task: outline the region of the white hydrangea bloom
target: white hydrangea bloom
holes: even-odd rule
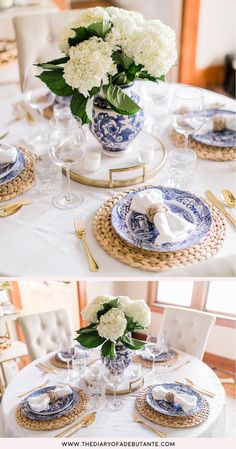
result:
[[[90,8],[81,13],[79,17],[74,21],[67,25],[61,30],[59,34],[58,45],[60,50],[66,54],[70,53],[69,52],[69,48],[68,39],[75,36],[75,32],[71,28],[83,27],[87,27],[92,24],[100,22],[104,20],[106,24],[110,22],[110,18],[108,13],[105,8],[99,7]]]
[[[131,301],[129,297],[127,296],[118,296],[119,301],[118,306],[118,308],[122,310],[123,311],[125,311],[126,308]]]
[[[126,316],[130,318],[144,328],[146,328],[149,326],[151,319],[151,313],[149,308],[144,300],[134,300],[136,301],[131,301],[127,306],[124,312]]]
[[[103,305],[108,302],[115,298],[114,297],[110,295],[100,295],[102,296],[98,296],[91,301],[85,308],[82,312],[82,316],[84,320],[90,323],[95,323],[98,321],[97,318],[97,312],[103,309]]]
[[[127,325],[127,321],[126,319],[123,311],[116,308],[111,308],[108,312],[101,316],[99,325],[97,326],[97,330],[100,336],[108,340],[110,340],[114,342],[124,334]]]
[[[113,46],[117,46],[123,49],[125,43],[129,42],[132,38],[132,33],[140,28],[138,27],[144,25],[144,19],[142,15],[138,12],[128,11],[120,8],[112,7],[108,7],[107,9],[110,15],[111,22],[114,24],[110,32],[106,35],[105,39]]]
[[[64,65],[64,74],[63,76],[67,84],[76,89],[86,97],[89,95],[89,91],[94,87],[99,87],[101,83],[106,84],[108,83],[108,74],[114,75],[117,71],[117,67],[112,58],[112,50],[109,44],[102,39],[94,36],[89,39],[75,46],[70,48],[69,52],[70,60]]]

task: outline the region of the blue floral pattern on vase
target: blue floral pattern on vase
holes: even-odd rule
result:
[[[94,99],[93,117],[92,124],[89,126],[92,132],[102,146],[106,153],[107,154],[118,156],[124,152],[129,145],[142,129],[144,122],[144,112],[141,108],[136,114],[128,116],[120,114],[112,110],[105,98],[99,95]],[[135,103],[139,103],[141,97],[131,90],[125,92]],[[127,87],[122,89],[125,90],[129,88]]]
[[[102,360],[104,364],[109,370],[112,374],[122,374],[124,370],[125,369],[131,364],[132,360],[132,352],[133,351],[121,344],[117,344],[116,347],[116,357],[113,359],[107,358],[102,356]]]

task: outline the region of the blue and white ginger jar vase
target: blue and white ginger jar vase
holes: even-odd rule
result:
[[[116,347],[116,358],[112,359],[108,358],[102,356],[102,359],[103,363],[108,370],[113,374],[117,375],[118,374],[122,374],[124,370],[125,369],[131,364],[132,360],[132,350],[126,347],[122,344],[117,344]]]
[[[119,156],[123,154],[129,145],[142,129],[144,122],[144,112],[141,108],[136,114],[128,116],[120,114],[112,110],[110,106],[107,102],[102,93],[100,93],[94,98],[93,117],[92,124],[90,125],[90,129],[101,145],[105,154],[112,156]],[[136,103],[140,104],[140,96],[132,90],[131,91],[130,86],[121,87],[127,95],[131,97]]]

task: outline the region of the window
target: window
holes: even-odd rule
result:
[[[173,286],[173,282],[169,282],[162,281],[158,283],[157,291],[158,299],[158,303],[177,305],[185,306],[186,307],[190,307],[191,303],[193,288],[193,282],[189,281],[182,281],[174,283],[174,289]]]
[[[229,281],[225,282],[221,281],[210,281],[209,285],[206,299],[205,310],[217,312],[221,314],[227,315],[227,314],[236,316],[235,288],[236,284],[235,281]]]
[[[204,281],[197,281],[193,282],[189,281],[161,281],[157,282],[148,282],[148,297],[147,301],[152,311],[157,312],[163,312],[165,306],[170,305],[184,307],[190,307],[194,309],[210,312],[214,313],[217,317],[216,324],[225,326],[234,327],[236,326],[236,301],[234,300],[236,281],[212,281],[208,282]]]

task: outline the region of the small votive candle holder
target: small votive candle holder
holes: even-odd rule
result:
[[[86,172],[91,173],[98,171],[101,165],[101,151],[99,148],[95,148],[93,149],[92,149],[86,153],[83,163],[83,167]]]
[[[150,162],[154,159],[155,151],[155,146],[153,145],[144,146],[146,145],[139,147],[139,154],[138,158],[139,162],[146,163]]]

